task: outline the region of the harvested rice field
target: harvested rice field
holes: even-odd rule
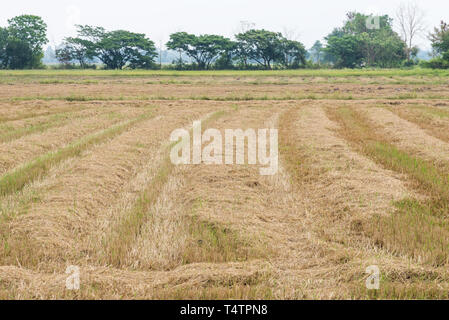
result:
[[[0,299],[436,299],[449,299],[449,77],[445,72],[383,70],[362,72],[358,71],[189,72],[137,71],[110,72],[98,71],[0,71]],[[225,130],[278,129],[279,167],[274,175],[261,175],[262,164],[251,164],[248,143],[244,149],[244,164],[174,164],[170,156],[174,144],[171,135],[177,129],[192,130],[193,121],[202,121],[202,133],[209,129],[225,134]],[[372,276],[366,269],[378,268],[378,287],[370,287]],[[79,278],[79,289],[68,286],[75,275]]]

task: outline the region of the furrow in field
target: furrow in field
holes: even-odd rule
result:
[[[202,165],[180,167],[172,176],[172,183],[166,186],[152,212],[151,217],[143,227],[129,255],[130,263],[139,268],[149,268],[174,267],[166,262],[173,258],[174,262],[190,265],[200,262],[214,262],[220,265],[232,264],[232,261],[246,261],[242,268],[251,264],[253,260],[263,259],[268,260],[273,276],[261,279],[252,286],[271,287],[270,293],[282,298],[288,295],[275,285],[285,270],[286,264],[291,267],[297,265],[295,253],[307,237],[301,221],[304,213],[299,207],[287,176],[281,173],[271,177],[261,177],[258,165]],[[285,106],[279,104],[276,109],[267,107],[261,108],[242,108],[228,116],[218,119],[212,126],[222,132],[226,129],[259,129],[276,127],[277,112]],[[192,298],[200,298],[201,288],[194,288],[198,293]],[[240,288],[234,288],[235,296],[239,296]],[[174,250],[169,250],[172,243],[176,243]],[[175,253],[172,257],[166,253]]]
[[[412,105],[407,105],[387,108],[391,111],[403,119],[414,123],[424,130],[430,135],[449,143],[449,111],[445,108],[436,106]],[[436,105],[442,104],[440,102]]]
[[[30,120],[17,120],[8,122],[2,126],[0,124],[0,143],[9,142],[31,134],[42,133],[53,128],[63,127],[64,126],[71,122],[83,119],[97,117],[101,117],[99,120],[105,115],[112,120],[120,118],[124,116],[119,109],[109,108],[93,108],[95,107],[89,109],[80,111],[59,113],[48,116],[40,116],[33,118]]]
[[[98,228],[91,238],[93,255],[98,256],[100,262],[116,266],[128,266],[139,267],[134,263],[128,263],[127,256],[134,242],[140,233],[142,225],[151,218],[151,213],[158,204],[158,199],[166,197],[172,198],[178,182],[173,183],[173,175],[176,168],[171,162],[169,156],[172,144],[166,139],[161,139],[160,147],[149,162],[145,165],[139,173],[134,176],[124,188],[115,204],[109,208],[108,212],[97,220]],[[210,113],[198,120],[202,121],[203,125],[213,121],[224,114],[223,110],[215,113]],[[164,257],[170,257],[177,249],[175,241],[164,251]],[[167,186],[171,188],[168,195],[160,195],[166,192]],[[183,234],[177,234],[176,240],[181,241]],[[192,124],[188,124],[186,130],[191,129]],[[160,261],[155,260],[152,265],[157,265]],[[166,221],[169,225],[171,221]],[[167,235],[162,233],[162,237]],[[169,263],[174,263],[170,259]],[[166,268],[165,264],[162,269]]]
[[[364,235],[364,224],[377,215],[388,215],[394,211],[393,201],[403,199],[411,194],[402,182],[402,177],[393,172],[382,168],[369,159],[354,151],[345,140],[337,136],[334,130],[338,129],[336,123],[330,120],[320,106],[310,106],[282,117],[281,138],[281,150],[285,164],[305,213],[302,220],[303,229],[306,236],[296,249],[296,260],[285,259],[283,263],[289,270],[280,276],[281,287],[288,287],[291,281],[299,283],[295,297],[308,298],[331,298],[348,296],[354,288],[364,288],[364,276],[365,268],[370,265],[378,265],[384,274],[402,270],[407,263],[399,258],[391,256],[389,252],[380,250],[368,239]],[[409,265],[410,271],[417,266]]]
[[[101,110],[97,110],[91,113],[89,117],[75,119],[60,127],[53,128],[41,133],[36,133],[28,135],[10,142],[0,143],[0,175],[3,175],[9,171],[46,153],[57,150],[87,135],[99,130],[103,130],[113,125],[118,123],[122,120],[131,118],[143,113],[143,111],[138,109],[131,109],[118,112],[114,114],[105,113]]]
[[[190,191],[185,190],[186,180],[192,179],[188,173],[192,166],[173,168],[166,157],[152,179],[148,180],[151,175],[145,174],[147,181],[140,184],[147,187],[142,193],[137,202],[126,200],[119,203],[118,207],[112,209],[118,213],[112,214],[111,229],[98,228],[104,234],[105,244],[105,249],[93,251],[105,251],[106,262],[116,266],[130,266],[134,268],[155,269],[163,269],[172,268],[181,263],[189,263],[202,260],[222,262],[235,260],[247,256],[247,248],[239,248],[239,243],[232,232],[228,232],[220,226],[207,221],[197,221],[196,217],[192,217],[202,199],[194,199],[187,203],[180,195]],[[229,122],[229,118],[238,119],[250,112],[256,117],[261,107],[256,105],[249,109],[244,103],[244,111],[240,112],[240,106],[234,106],[234,110],[229,114],[215,114],[203,123],[203,130],[209,126],[216,128],[221,120]],[[198,248],[197,242],[202,242],[202,248]],[[192,233],[196,239],[192,241]],[[217,247],[216,242],[221,242]],[[134,236],[137,232],[139,237]],[[165,158],[161,155],[160,159]]]
[[[416,190],[416,195],[400,201],[395,202],[395,210],[393,214],[386,216],[379,216],[366,224],[366,234],[371,237],[378,247],[384,248],[397,255],[404,255],[416,262],[434,266],[448,265],[449,261],[449,256],[447,251],[449,226],[446,218],[448,213],[449,183],[447,176],[447,167],[437,165],[438,161],[430,161],[410,153],[406,148],[396,147],[397,139],[383,130],[379,130],[379,126],[367,117],[365,112],[358,111],[354,108],[341,107],[334,109],[328,108],[328,114],[340,124],[339,134],[349,141],[355,149],[387,168],[403,174],[408,184]]]
[[[274,99],[303,99],[308,96],[318,98],[374,99],[380,97],[399,99],[433,98],[438,97],[444,99],[448,97],[447,87],[443,85],[435,85],[426,87],[414,85],[387,85],[379,85],[352,83],[326,84],[306,83],[302,84],[250,85],[242,83],[238,85],[217,85],[213,83],[207,86],[194,84],[179,85],[175,84],[168,85],[127,83],[123,84],[104,83],[91,85],[81,85],[63,84],[55,86],[50,86],[35,84],[28,85],[28,90],[24,92],[22,86],[13,86],[2,92],[0,84],[0,99],[5,100],[40,100],[63,100],[72,101],[133,99],[137,97],[143,97],[155,99],[158,97],[182,99],[194,97],[198,99],[202,97],[210,99],[237,99],[241,100],[250,99],[266,99],[270,97]]]
[[[303,114],[298,125],[298,141],[310,154],[314,160],[311,166],[312,170],[325,172],[322,179],[316,186],[320,196],[326,196],[325,198],[335,204],[334,211],[338,212],[344,209],[357,212],[362,215],[369,215],[375,213],[388,213],[391,208],[391,201],[400,199],[408,194],[399,176],[393,172],[382,168],[367,158],[352,150],[346,141],[338,137],[334,132],[338,127],[335,123],[328,119],[322,108],[314,107],[302,110]]]
[[[27,101],[23,102],[0,103],[0,124],[7,123],[11,121],[25,120],[30,119],[37,117],[47,116],[69,112],[85,110],[88,107],[81,105],[77,105],[65,103],[56,103],[58,104],[42,101]],[[67,106],[60,106],[61,104],[65,104]]]
[[[43,273],[23,268],[11,266],[0,266],[0,299],[140,299],[192,299],[196,298],[211,299],[252,299],[271,298],[271,288],[257,285],[261,280],[267,278],[269,273],[269,266],[265,263],[258,261],[253,262],[218,264],[201,263],[182,266],[170,271],[132,271],[102,267],[80,266],[80,291],[69,291],[66,287],[66,280],[69,275],[65,273],[65,268],[55,273]]]
[[[204,192],[211,186],[197,180],[198,177],[209,174],[209,168],[217,173],[221,171],[223,166],[211,166],[203,164],[194,166],[180,166],[175,168],[154,205],[148,213],[149,217],[142,227],[138,237],[129,251],[126,264],[145,269],[151,268],[156,269],[172,268],[179,265],[206,261],[223,263],[235,260],[246,259],[253,254],[252,250],[239,240],[239,235],[231,230],[226,230],[229,224],[208,219],[207,215],[199,214],[208,200],[200,196],[195,195],[194,190],[202,187]],[[257,108],[253,109],[244,107],[236,111],[225,115],[210,123],[211,127],[216,129],[233,128],[233,122],[240,121],[236,119],[251,119],[263,117],[269,112],[262,112]],[[210,125],[204,124],[203,130]],[[231,175],[228,180],[236,177]]]
[[[67,172],[61,172],[42,194],[40,199],[32,205],[28,213],[12,220],[7,227],[9,236],[6,240],[8,249],[3,251],[2,262],[14,263],[53,270],[67,261],[89,260],[88,247],[89,235],[95,232],[97,218],[111,206],[119,195],[123,187],[155,153],[162,139],[166,138],[172,130],[198,117],[204,108],[192,108],[186,111],[181,111],[175,107],[166,107],[161,113],[159,117],[138,123],[106,144],[100,145],[81,157]]]
[[[375,124],[381,126],[384,131],[390,139],[392,139],[393,143],[403,150],[408,150],[414,154],[425,159],[437,161],[437,162],[448,163],[449,157],[449,143],[448,143],[428,134],[425,130],[421,128],[416,124],[403,119],[392,112],[383,108],[368,108],[366,112],[370,120]]]

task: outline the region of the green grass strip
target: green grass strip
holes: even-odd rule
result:
[[[343,77],[360,76],[367,77],[426,76],[447,77],[449,74],[449,70],[442,70],[418,68],[404,69],[386,69],[365,68],[361,69],[309,69],[287,70],[227,70],[217,71],[211,70],[193,71],[155,70],[0,70],[0,76],[6,80],[7,77],[19,78],[26,77],[44,77],[47,79],[50,77],[116,77],[162,77],[167,76],[171,77],[184,76],[209,76],[213,77],[230,76],[234,76],[271,77],[275,76],[280,77],[284,76],[287,77]]]
[[[146,120],[153,117],[153,112],[148,112],[136,118],[117,125],[97,133],[85,137],[54,152],[50,152],[44,155],[40,156],[7,174],[3,175],[0,179],[0,196],[4,196],[19,191],[27,184],[46,174],[50,169],[53,166],[68,158],[78,156],[89,147],[96,144],[118,135],[139,122]]]
[[[89,117],[92,115],[79,115],[72,112],[63,112],[65,113],[56,114],[52,115],[47,121],[35,124],[20,128],[10,130],[0,135],[0,143],[9,142],[34,133],[41,133],[53,128],[61,127],[65,125],[70,121],[77,119],[84,119]],[[104,112],[99,116],[108,116],[112,117],[117,115],[113,110],[108,112]],[[121,114],[117,119],[123,118]]]
[[[344,106],[337,111],[338,116],[345,129],[349,131],[355,141],[369,157],[386,167],[397,172],[406,174],[420,183],[423,188],[431,192],[436,197],[443,197],[449,200],[449,174],[434,166],[431,162],[415,156],[411,155],[405,151],[401,150],[387,141],[383,141],[382,137],[378,136],[375,132],[375,128],[372,127],[363,116],[352,109]]]
[[[147,187],[142,191],[133,207],[129,211],[122,215],[122,219],[115,227],[109,235],[104,240],[103,244],[105,251],[104,259],[106,263],[116,266],[122,266],[129,248],[138,234],[141,227],[148,216],[148,212],[153,204],[156,202],[162,188],[168,180],[174,168],[169,156],[171,149],[180,142],[173,142],[167,146],[165,153],[165,157],[155,176]],[[225,111],[218,111],[209,116],[206,120],[202,121],[203,128],[216,119],[224,115]]]
[[[167,101],[178,101],[182,100],[203,101],[291,101],[314,100],[337,100],[341,101],[348,100],[358,100],[362,101],[377,100],[418,100],[422,99],[431,100],[449,100],[449,96],[442,95],[426,94],[419,95],[415,93],[408,93],[394,96],[354,96],[351,94],[313,94],[295,95],[273,96],[266,95],[260,96],[253,96],[249,94],[241,95],[215,96],[209,96],[205,95],[201,96],[125,96],[122,95],[118,96],[63,96],[59,97],[55,96],[37,96],[15,97],[0,99],[0,101],[8,102],[27,101],[59,101],[78,102],[101,101],[152,101],[156,100]]]

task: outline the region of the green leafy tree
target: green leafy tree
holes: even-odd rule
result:
[[[399,66],[406,57],[406,44],[392,28],[392,19],[387,15],[379,16],[379,28],[368,28],[367,21],[371,16],[353,12],[347,13],[347,20],[342,28],[338,28],[326,37],[327,43],[326,51],[334,58],[336,67],[341,67],[352,68],[365,66],[386,67],[394,67]]]
[[[43,47],[48,41],[46,34],[47,30],[47,26],[40,16],[28,15],[21,15],[8,20],[9,25],[8,30],[10,41],[15,44],[11,44],[10,53],[13,54],[20,54],[20,59],[12,58],[14,61],[23,59],[25,55],[15,51],[20,47],[28,46],[32,54],[30,61],[23,66],[32,68],[40,66],[43,55]]]
[[[8,30],[5,28],[1,28],[0,26],[0,69],[4,69],[7,68],[7,64],[8,58],[7,54],[8,36]]]
[[[385,68],[400,67],[402,61],[407,58],[407,52],[405,44],[398,35],[385,29],[371,35],[364,33],[359,37],[362,41],[362,51],[366,65]]]
[[[293,69],[298,68],[306,64],[306,50],[303,44],[297,41],[282,38],[280,42],[280,48],[281,54],[278,60],[282,66],[288,69]]]
[[[88,62],[93,60],[95,53],[94,47],[90,41],[78,38],[69,37],[65,39],[63,44],[61,48],[57,49],[55,53],[58,60],[64,64],[69,64],[74,61],[78,62],[81,68],[85,68],[88,66]]]
[[[166,45],[169,49],[183,52],[195,61],[199,69],[209,69],[213,61],[214,61],[221,55],[227,52],[229,55],[229,50],[232,46],[231,40],[222,36],[216,35],[202,35],[198,36],[184,32],[178,32],[170,35],[170,39]]]
[[[431,41],[434,52],[438,55],[447,55],[448,52],[449,54],[449,24],[448,24],[443,21],[441,21],[439,28],[435,27],[434,32],[429,35],[429,40]]]
[[[107,69],[122,69],[126,66],[133,68],[150,68],[154,67],[154,59],[158,55],[153,41],[149,40],[144,34],[130,32],[123,30],[119,30],[107,32],[103,27],[87,26],[78,26],[78,37],[70,39],[70,43],[77,46],[75,52],[79,53],[77,60],[81,58],[87,60],[96,57],[102,61]]]
[[[238,41],[235,46],[234,53],[234,58],[238,63],[239,66],[244,69],[248,69],[249,65],[250,53],[250,48],[247,42]]]
[[[431,42],[434,53],[436,57],[431,60],[425,64],[425,66],[433,68],[445,69],[449,68],[449,25],[442,20],[439,27],[435,27],[433,32],[429,34],[429,39]]]
[[[235,56],[236,46],[237,46],[236,42],[230,41],[225,44],[224,44],[222,52],[219,57],[215,62],[215,68],[221,70],[232,69],[234,68],[233,61]]]
[[[36,57],[34,56],[33,52],[27,43],[23,41],[16,39],[9,39],[6,48],[7,63],[6,64],[8,69],[23,69],[35,67],[39,64],[35,61]]]
[[[361,48],[362,46],[361,42],[358,38],[351,35],[344,35],[340,36],[331,36],[327,38],[327,45],[326,49],[329,54],[335,59],[335,66],[341,68],[354,68],[360,66],[362,63],[363,56]]]
[[[236,36],[239,55],[241,57],[242,53],[247,56],[243,58],[247,61],[251,60],[255,61],[265,69],[271,69],[273,61],[281,60],[283,59],[282,44],[283,39],[282,34],[265,30],[254,30],[254,29],[246,32],[237,34]]]
[[[63,47],[56,49],[55,54],[57,60],[61,63],[66,66],[66,67],[71,65],[74,60],[74,58],[73,53],[70,47],[66,45],[63,46]]]
[[[150,68],[154,62],[154,59],[157,55],[156,49],[153,42],[146,38],[144,34],[133,33],[125,30],[119,30],[115,31],[107,32],[97,44],[98,56],[101,61],[110,69],[122,69],[128,62],[131,68]]]

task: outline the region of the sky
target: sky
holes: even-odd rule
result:
[[[388,14],[393,18],[400,3],[415,2],[422,8],[426,15],[426,26],[430,32],[442,20],[449,21],[449,0],[280,0],[187,0],[183,1],[179,0],[60,0],[14,0],[3,6],[0,12],[0,26],[6,26],[9,18],[23,14],[32,14],[41,16],[48,25],[48,37],[51,45],[59,44],[64,37],[76,35],[74,24],[86,24],[104,27],[108,30],[122,29],[146,34],[159,47],[167,42],[171,33],[181,31],[197,34],[220,34],[231,38],[238,31],[242,21],[253,23],[257,27],[280,32],[287,31],[309,48],[317,40],[322,40],[334,27],[341,26],[348,11],[356,11],[369,14]],[[424,36],[415,43],[426,49],[430,47],[429,41]]]

